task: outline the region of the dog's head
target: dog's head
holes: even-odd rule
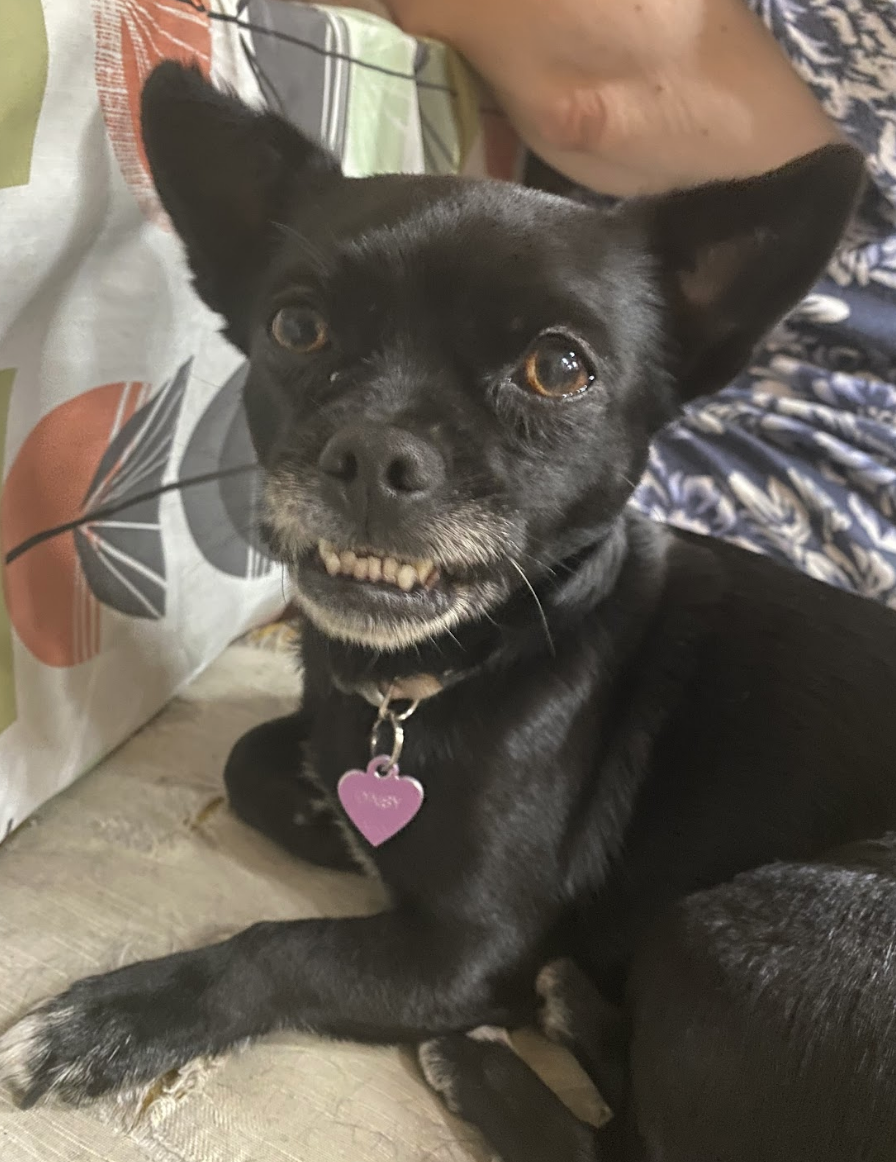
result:
[[[611,212],[509,184],[398,175],[346,180],[330,155],[273,114],[253,111],[207,84],[197,71],[168,62],[150,76],[143,99],[143,138],[160,197],[185,244],[199,294],[226,319],[228,336],[251,359],[245,397],[252,437],[266,478],[267,517],[273,545],[293,574],[299,602],[326,635],[383,650],[400,649],[486,615],[514,592],[595,543],[618,517],[644,466],[649,440],[683,400],[721,387],[741,369],[758,339],[811,287],[839,238],[861,183],[862,161],[848,146],[830,146],[764,177],[633,201]]]

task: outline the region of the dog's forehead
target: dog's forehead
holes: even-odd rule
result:
[[[546,226],[561,231],[568,221],[579,216],[581,208],[559,198],[504,183],[456,180],[447,183],[421,180],[412,184],[388,188],[388,195],[377,202],[376,211],[366,221],[362,218],[360,234],[371,249],[384,249],[397,243],[405,248],[425,248],[446,240],[461,242],[475,240],[486,246],[520,250],[543,240]]]
[[[536,326],[565,318],[571,322],[578,311],[605,313],[606,300],[612,297],[614,236],[612,217],[569,200],[505,183],[463,179],[390,176],[346,181],[326,206],[315,206],[311,215],[300,215],[297,226],[302,238],[292,249],[297,266],[286,274],[286,281],[301,283],[300,270],[312,250],[316,284],[351,309],[357,309],[357,298],[388,303],[391,311],[414,316],[425,311],[465,305],[483,320],[518,315]]]
[[[436,266],[447,276],[453,267],[469,278],[478,270],[483,274],[518,271],[528,267],[547,273],[552,265],[569,264],[581,255],[581,240],[586,237],[596,261],[613,231],[596,211],[556,196],[505,183],[467,179],[390,175],[345,181],[326,207],[316,207],[311,219],[301,215],[297,224],[301,233],[313,237],[317,255],[326,265],[382,275]]]

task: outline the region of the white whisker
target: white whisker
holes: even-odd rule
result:
[[[508,560],[515,570],[518,572],[524,583],[529,590],[536,604],[548,643],[550,649],[553,656],[556,656],[556,651],[550,631],[549,624],[543,606],[535,590],[531,584],[525,573],[515,560],[508,556]]]

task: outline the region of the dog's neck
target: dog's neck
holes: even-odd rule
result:
[[[644,548],[644,527],[635,528],[627,514],[562,560],[529,588],[520,586],[499,609],[415,647],[393,652],[380,651],[326,637],[314,625],[306,625],[303,637],[306,665],[323,666],[332,685],[343,693],[359,694],[372,704],[379,704],[387,694],[393,700],[424,701],[484,670],[500,668],[521,657],[552,653],[561,637],[614,593],[630,555],[633,541],[640,557]],[[652,533],[645,538],[652,543]]]

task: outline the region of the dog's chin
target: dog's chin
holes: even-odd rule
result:
[[[322,567],[319,554],[309,552],[291,566],[295,601],[312,624],[326,637],[379,651],[394,652],[431,640],[485,614],[506,596],[507,587],[499,578],[486,576],[453,578],[432,566],[422,582],[419,576],[403,585],[386,579],[372,580],[343,573],[333,574]]]

